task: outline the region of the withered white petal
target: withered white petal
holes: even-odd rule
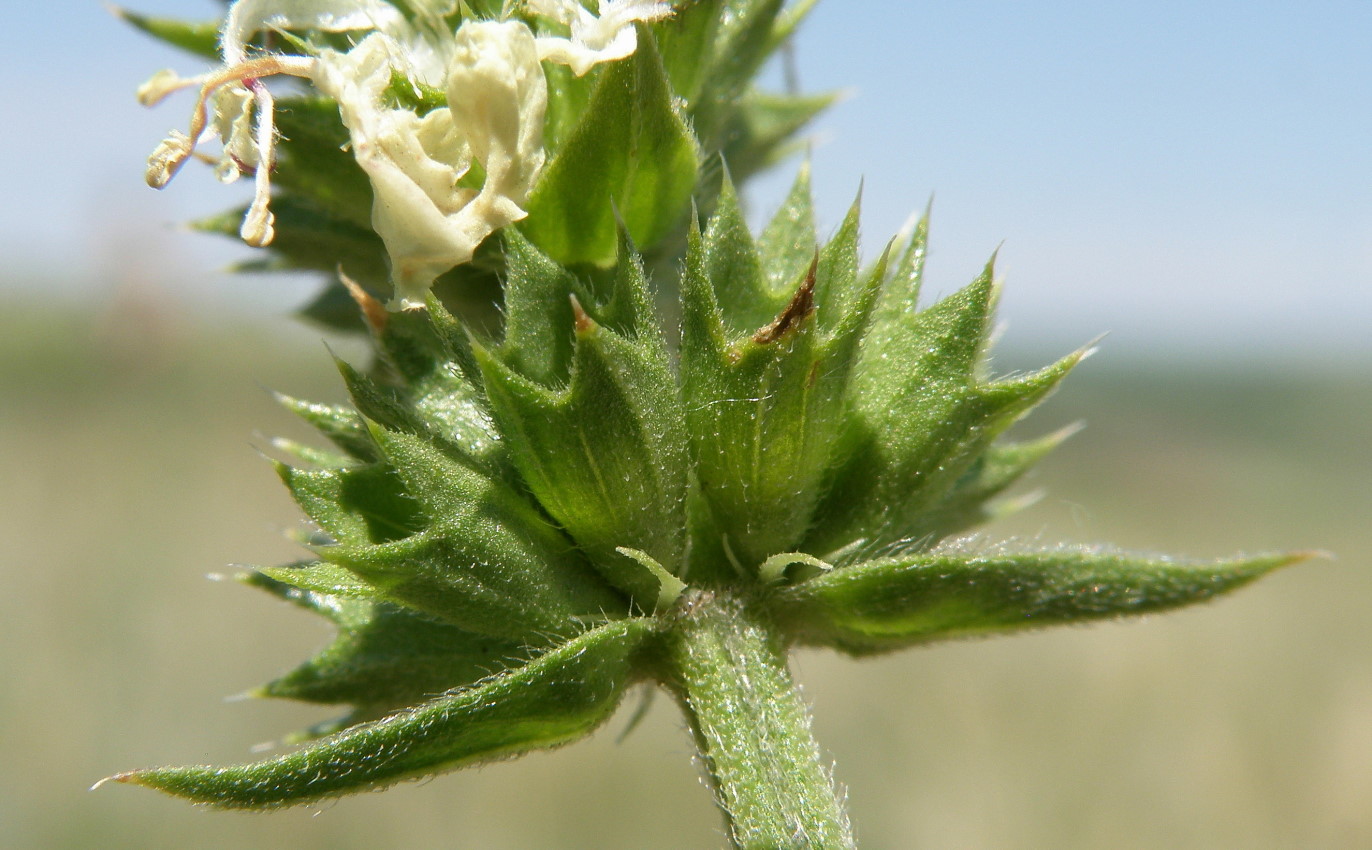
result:
[[[354,156],[371,180],[374,196],[372,223],[390,255],[395,293],[391,308],[421,306],[435,278],[454,267],[470,261],[477,247],[492,233],[526,216],[522,207],[543,163],[542,132],[547,92],[532,33],[521,23],[469,22],[456,32],[447,78],[449,108],[434,109],[421,118],[407,110],[389,107],[382,99],[402,44],[382,33],[371,34],[348,53],[324,52],[319,59],[314,80],[321,91],[335,99],[350,135]],[[472,160],[480,162],[486,176],[480,191],[457,186]]]
[[[576,0],[527,0],[528,8],[535,13],[569,27],[570,37],[544,36],[538,39],[540,59],[566,65],[578,76],[582,76],[597,64],[627,58],[637,50],[636,22],[652,22],[668,18],[672,13],[671,4],[657,0],[599,0],[597,16],[591,13]]]

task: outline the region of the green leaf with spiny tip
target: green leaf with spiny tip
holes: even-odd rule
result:
[[[216,61],[220,59],[219,43],[220,21],[194,22],[145,15],[117,6],[109,6],[110,11],[137,29],[159,40],[198,56]]]
[[[854,395],[856,403],[873,412],[889,411],[898,399],[933,381],[967,383],[973,379],[984,354],[997,292],[993,258],[971,284],[914,315],[900,310],[898,305],[910,302],[904,297],[889,299],[883,295],[876,318],[863,342],[859,368],[855,376]],[[901,275],[895,275],[890,283],[897,291],[914,293]],[[897,265],[898,270],[905,264],[903,259]]]
[[[234,267],[236,271],[258,273],[309,270],[332,274],[341,267],[352,277],[379,291],[385,291],[389,286],[384,245],[371,229],[344,220],[311,201],[282,192],[273,200],[272,207],[275,234],[269,255],[264,259],[241,263]],[[246,207],[191,223],[194,229],[238,239]]]
[[[519,641],[532,641],[539,635],[566,633],[573,627],[573,612],[546,590],[533,586],[522,572],[502,570],[503,565],[476,561],[463,543],[427,532],[404,539],[375,545],[339,544],[312,548],[317,556],[350,571],[378,592],[383,600],[415,609],[466,630],[485,635]],[[522,595],[527,589],[539,592],[530,599]],[[483,549],[500,548],[498,543],[488,543]]]
[[[406,403],[403,392],[395,388],[383,386],[357,370],[350,364],[340,358],[335,357],[335,365],[343,379],[352,401],[357,410],[365,419],[375,421],[389,428],[414,433],[422,433],[426,431],[425,425],[413,407]]]
[[[918,549],[926,549],[948,537],[1010,512],[1006,507],[988,504],[1018,480],[1045,456],[1078,430],[1073,425],[1033,441],[993,445],[973,463],[943,499],[930,509],[918,516],[905,535],[907,539],[918,542]]]
[[[703,363],[713,363],[723,359],[729,342],[729,334],[706,258],[705,239],[697,223],[692,222],[688,230],[687,245],[680,282],[682,310],[681,360],[694,359]]]
[[[579,124],[548,164],[527,204],[529,215],[519,228],[541,249],[561,263],[606,265],[614,259],[616,247],[616,210],[638,245],[649,250],[679,227],[685,216],[696,178],[698,152],[694,136],[677,109],[650,31],[639,27],[637,49],[632,57],[607,66],[601,73],[595,91]]]
[[[851,313],[867,288],[859,276],[859,234],[861,197],[859,193],[834,236],[820,249],[816,274],[815,299],[816,311],[821,327],[827,331],[835,326]]]
[[[1265,556],[1203,563],[1189,563],[1082,548],[1028,553],[984,554],[939,553],[874,561],[835,569],[778,592],[774,600],[776,616],[800,643],[829,646],[856,654],[879,652],[944,638],[971,636],[1148,613],[1200,602],[1243,585],[1275,569],[1310,557],[1309,553]]]
[[[337,598],[343,598],[373,601],[384,598],[379,590],[363,581],[355,574],[340,566],[322,561],[307,561],[286,566],[258,567],[254,569],[274,584],[268,585],[247,579],[248,583],[267,589],[279,595],[278,587],[289,587],[305,593]]]
[[[555,391],[521,376],[485,349],[476,349],[492,411],[525,483],[546,511],[562,525],[608,580],[630,595],[643,610],[651,610],[658,583],[642,566],[618,553],[620,546],[641,550],[678,575],[684,553],[684,503],[689,471],[684,417],[675,379],[671,374],[663,341],[656,332],[636,338],[624,338],[578,311],[574,357],[569,386]]]
[[[814,274],[810,274],[779,314],[749,337],[721,349],[718,328],[711,332],[709,313],[699,308],[699,263],[688,260],[681,357],[681,379],[697,479],[711,506],[717,532],[726,536],[734,559],[750,571],[774,553],[790,551],[810,526],[813,510],[822,492],[834,439],[844,425],[844,390],[850,363],[825,360],[817,335],[813,301]]]
[[[400,544],[394,553],[372,550],[321,550],[321,556],[354,570],[369,581],[379,582],[399,600],[474,631],[522,638],[540,629],[563,631],[574,616],[620,613],[625,603],[593,572],[565,536],[510,486],[458,461],[424,439],[373,426],[374,437],[405,486],[406,493],[428,517],[428,532]],[[430,588],[436,596],[425,598],[425,588]]]
[[[274,119],[282,138],[275,151],[280,160],[273,174],[278,196],[284,193],[309,201],[318,209],[327,210],[331,217],[370,233],[372,229],[373,190],[369,179],[351,152],[349,132],[342,122],[337,103],[329,98],[295,96],[277,100]]]
[[[571,364],[573,316],[570,297],[580,286],[574,275],[537,248],[516,227],[505,231],[507,274],[505,288],[505,335],[499,350],[502,359],[513,368],[535,381],[548,385],[565,379]]]
[[[792,292],[771,289],[764,278],[759,254],[743,214],[734,185],[726,173],[723,180],[716,208],[708,224],[702,244],[704,251],[704,277],[709,281],[724,320],[732,336],[747,336],[771,320],[785,304]]]
[[[893,247],[900,257],[895,264],[887,267],[889,272],[883,282],[882,291],[873,321],[878,328],[882,328],[884,336],[891,334],[893,326],[909,321],[917,312],[927,252],[929,213],[927,208],[907,237],[898,237]]]
[[[378,543],[405,538],[423,529],[427,523],[418,505],[405,491],[401,478],[388,466],[377,464],[336,469],[304,470],[276,463],[277,471],[301,509],[336,541],[343,543]]]
[[[811,263],[813,254],[809,249],[812,245],[818,251],[815,232],[815,222],[810,183],[810,167],[808,161],[799,168],[791,190],[766,227],[758,240],[762,268],[772,291],[793,291]]]
[[[840,451],[843,460],[812,534],[802,549],[827,556],[861,538],[874,545],[901,540],[914,517],[943,495],[975,458],[970,449],[984,446],[1010,422],[998,423],[1001,411],[977,390],[976,382],[994,300],[993,270],[990,265],[974,283],[905,321],[903,325],[873,325],[862,342],[861,356],[848,389],[853,413]]]
[[[373,723],[362,725],[265,762],[227,768],[196,767],[151,769],[116,775],[111,780],[141,785],[221,808],[264,809],[306,803],[524,753],[558,746],[584,737],[606,720],[615,709],[626,687],[636,678],[635,653],[653,633],[650,621],[615,621],[579,635],[519,667]]]
[[[505,450],[484,403],[484,394],[472,375],[478,375],[467,338],[456,325],[456,321],[432,298],[431,310],[417,310],[386,313],[381,327],[372,329],[381,358],[396,374],[399,384],[396,396],[407,403],[426,432],[439,435],[463,457],[478,463],[484,471],[499,477],[512,478]]]
[[[1082,350],[1027,376],[985,384],[962,382],[955,372],[952,380],[932,379],[893,402],[892,417],[867,417],[865,425],[875,428],[848,458],[827,498],[805,549],[829,555],[861,539],[865,549],[896,545],[916,545],[927,532],[921,517],[935,508],[971,466],[1002,432],[1050,394],[1089,350]]]
[[[355,410],[338,406],[304,401],[276,392],[275,397],[280,404],[315,428],[350,456],[362,461],[376,461],[379,455],[362,420]]]
[[[661,326],[654,307],[653,298],[641,256],[637,251],[630,234],[621,222],[618,231],[618,252],[615,266],[608,270],[592,270],[590,276],[591,289],[579,288],[577,294],[584,311],[600,324],[621,336],[632,339],[652,341],[661,338]],[[665,349],[659,348],[659,356],[665,356]]]
[[[352,704],[356,714],[379,716],[416,704],[456,688],[466,686],[513,666],[526,654],[520,643],[473,634],[389,603],[304,591],[277,581],[259,572],[246,575],[245,581],[331,620],[339,629],[335,641],[307,662],[255,691],[253,695],[331,704]]]
[[[434,334],[446,355],[446,361],[459,369],[473,388],[480,392],[480,374],[471,347],[469,334],[464,326],[447,308],[435,293],[430,292],[426,300],[426,313]]]
[[[723,153],[736,179],[741,183],[804,148],[804,142],[796,138],[797,134],[822,112],[838,100],[838,94],[805,95],[782,95],[754,90],[747,93],[741,101],[725,135],[727,142]]]
[[[277,437],[271,440],[272,448],[283,454],[290,460],[307,467],[341,468],[356,465],[356,460],[342,453],[305,444],[290,439]]]

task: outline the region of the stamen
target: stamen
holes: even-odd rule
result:
[[[189,135],[175,131],[157,147],[149,158],[146,180],[154,188],[163,188],[192,155],[198,142],[207,135],[209,123],[209,102],[217,90],[226,85],[241,84],[251,91],[258,113],[254,145],[257,149],[258,165],[255,169],[254,197],[239,233],[246,243],[255,247],[269,245],[274,236],[273,217],[269,210],[270,194],[270,171],[274,159],[275,133],[273,97],[260,78],[282,74],[309,78],[313,72],[316,60],[308,57],[265,55],[258,58],[236,63],[206,75],[184,80],[170,72],[158,73],[140,89],[140,99],[150,104],[157,102],[172,92],[199,83],[201,87],[192,116]]]
[[[190,154],[194,146],[191,139],[179,131],[173,130],[169,136],[161,142],[149,157],[145,178],[148,185],[153,188],[161,189],[169,182],[175,172]]]
[[[156,105],[171,94],[186,88],[201,84],[204,79],[203,75],[187,78],[180,77],[174,70],[164,69],[157,72],[138,88],[136,95],[138,102],[145,107],[151,107]]]
[[[274,149],[276,137],[274,122],[274,101],[267,87],[260,80],[254,79],[246,83],[255,96],[258,112],[256,140],[259,162],[254,175],[254,199],[246,215],[240,231],[241,238],[252,247],[263,247],[271,243],[274,237],[274,218],[269,209],[270,195],[270,173],[274,165]]]

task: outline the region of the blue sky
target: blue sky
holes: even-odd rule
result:
[[[1066,348],[1108,331],[1108,346],[1140,351],[1205,338],[1209,347],[1263,353],[1293,347],[1334,358],[1372,350],[1366,340],[1372,304],[1372,6],[1365,2],[973,2],[925,4],[879,0],[822,0],[795,45],[804,88],[846,90],[849,96],[816,127],[814,183],[825,227],[835,224],[863,182],[867,251],[876,251],[910,213],[935,198],[929,288],[944,293],[971,278],[997,246],[1007,284],[1002,309],[1009,339]],[[310,282],[263,278],[235,279],[213,272],[247,250],[177,230],[177,222],[238,203],[246,189],[221,186],[191,167],[162,194],[141,184],[142,159],[168,129],[184,123],[188,106],[180,98],[150,112],[136,106],[131,92],[151,71],[170,65],[192,72],[196,63],[119,26],[96,1],[11,4],[0,43],[7,61],[0,152],[8,166],[0,218],[1,288],[105,298],[118,286],[170,289],[187,302],[287,309],[314,291]],[[139,10],[210,17],[217,6],[208,0],[142,0]],[[790,180],[790,168],[756,188],[757,207],[771,205]]]

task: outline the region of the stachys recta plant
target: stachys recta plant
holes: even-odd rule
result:
[[[335,642],[257,694],[348,707],[343,717],[299,734],[293,751],[244,766],[154,768],[111,777],[224,808],[263,809],[305,803],[575,741],[606,722],[631,684],[656,682],[684,711],[735,847],[853,847],[853,831],[787,665],[791,647],[820,645],[859,657],[932,642],[1151,612],[1209,599],[1302,557],[1284,554],[1200,564],[1133,556],[1104,548],[1009,550],[959,537],[998,512],[995,499],[1067,434],[1010,443],[1001,434],[1053,391],[1087,350],[1028,374],[994,378],[984,364],[998,287],[991,264],[966,288],[930,304],[920,300],[926,222],[860,263],[856,205],[830,239],[817,240],[805,167],[772,221],[756,236],[745,223],[736,186],[797,148],[797,134],[832,98],[762,91],[753,80],[814,4],[761,0],[515,0],[236,0],[223,21],[197,24],[120,13],[145,32],[220,63],[197,77],[160,71],[139,92],[149,106],[188,88],[192,120],[154,150],[146,177],[160,189],[193,157],[208,160],[222,180],[252,179],[254,200],[244,209],[199,224],[267,249],[253,269],[319,270],[331,281],[305,314],[340,331],[369,334],[375,362],[338,365],[353,403],[339,407],[282,397],[283,404],[321,431],[330,449],[280,442],[279,475],[314,524],[302,562],[254,570],[242,579],[336,624]]]

